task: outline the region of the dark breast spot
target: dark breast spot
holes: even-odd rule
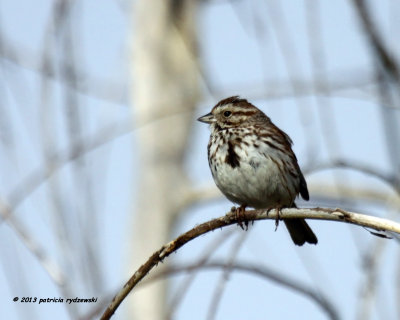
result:
[[[234,149],[234,144],[230,141],[228,141],[228,150],[227,154],[225,158],[225,162],[233,168],[240,167],[240,159]]]

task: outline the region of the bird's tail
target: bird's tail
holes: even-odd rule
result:
[[[284,222],[294,243],[297,245],[301,246],[306,242],[310,243],[311,244],[317,244],[318,240],[316,236],[310,227],[304,219],[285,219]]]

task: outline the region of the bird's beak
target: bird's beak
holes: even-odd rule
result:
[[[198,118],[197,120],[204,123],[210,124],[216,122],[216,120],[213,114],[211,112],[203,116]]]

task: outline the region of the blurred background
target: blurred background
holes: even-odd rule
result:
[[[82,1],[64,0],[42,1],[4,0],[0,2],[0,300],[2,319],[98,319],[114,295],[155,250],[197,224],[224,215],[233,205],[217,191],[209,171],[206,148],[210,130],[195,120],[223,98],[238,94],[260,108],[294,140],[294,150],[308,182],[310,202],[297,201],[298,206],[339,208],[400,221],[400,2],[395,0],[286,1],[270,0],[146,0]],[[309,220],[320,241],[317,246],[295,247],[282,224],[275,233],[274,221],[258,221],[245,232],[236,225],[213,232],[188,243],[151,272],[144,282],[131,293],[114,315],[114,319],[400,319],[400,240],[375,237],[367,229],[341,223]],[[98,298],[94,303],[66,303],[67,298]],[[64,302],[38,303],[39,299],[64,299]],[[20,302],[24,298],[37,298],[36,302]]]

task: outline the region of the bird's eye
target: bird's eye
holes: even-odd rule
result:
[[[231,115],[231,111],[225,111],[224,114],[225,117],[229,117]]]

